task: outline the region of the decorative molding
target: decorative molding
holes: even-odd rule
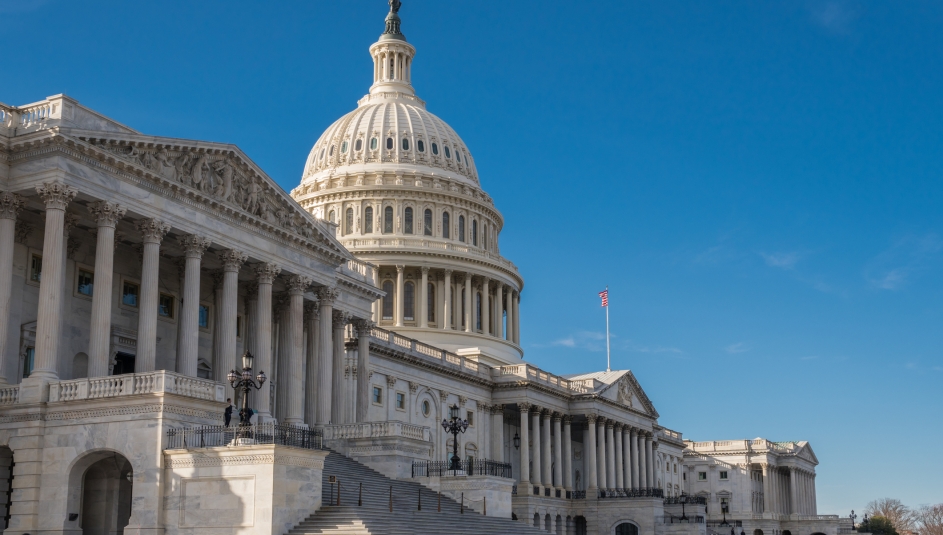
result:
[[[18,243],[25,244],[33,230],[34,230],[34,226],[25,222],[21,220],[17,220],[15,228],[15,242]]]
[[[290,294],[295,295],[301,295],[312,283],[312,279],[308,277],[300,275],[293,275],[288,278],[287,285]]]
[[[249,258],[247,254],[237,250],[232,249],[229,249],[217,254],[223,266],[223,271],[238,272],[241,267],[246,261]]]
[[[156,219],[141,219],[134,222],[137,229],[141,234],[144,243],[161,243],[163,238],[170,229],[170,225]]]
[[[333,306],[339,297],[340,293],[338,289],[334,287],[322,286],[315,291],[319,301],[323,305]]]
[[[169,468],[211,467],[218,466],[231,466],[261,464],[269,464],[295,466],[318,469],[324,469],[324,460],[293,456],[281,454],[261,454],[230,456],[217,456],[202,454],[198,456],[179,457],[173,454],[167,463]]]
[[[187,258],[193,258],[200,259],[205,251],[211,243],[210,239],[200,236],[191,234],[189,235],[182,236],[178,239],[178,243],[184,251]]]
[[[255,265],[254,269],[257,276],[257,282],[260,284],[267,284],[271,285],[281,271],[281,267],[273,263],[261,263]]]
[[[112,228],[116,227],[118,221],[124,217],[126,213],[126,208],[116,203],[105,201],[98,201],[90,203],[87,207],[88,211],[95,219],[99,227],[107,226]]]
[[[65,210],[69,203],[74,199],[78,192],[75,188],[58,183],[44,183],[36,187],[36,191],[45,204],[47,210],[52,209]]]
[[[17,216],[22,209],[25,203],[25,198],[12,192],[0,192],[0,219],[9,219],[16,220]]]

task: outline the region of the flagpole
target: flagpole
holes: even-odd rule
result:
[[[606,312],[606,331],[607,353],[607,372],[611,371],[610,351],[609,328],[609,320],[608,303],[607,301]],[[607,296],[608,298],[608,284],[606,287]]]

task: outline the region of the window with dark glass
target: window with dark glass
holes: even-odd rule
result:
[[[388,137],[386,141],[386,146],[387,150],[392,150],[393,148],[394,142],[392,137]]]
[[[404,151],[408,151],[409,149],[409,139],[407,138],[403,138],[402,141],[402,148]]]
[[[434,141],[432,144],[432,151],[434,155],[438,155],[439,153],[437,144]]]
[[[360,151],[362,150],[362,139],[357,139],[355,142],[355,151],[359,152]]]
[[[411,282],[406,282],[404,286],[404,319],[410,321],[414,320],[415,300],[415,285]]]
[[[404,233],[409,234],[413,234],[413,209],[410,207],[406,207],[404,211]]]
[[[482,298],[481,293],[476,293],[476,324],[475,329],[479,331],[482,330],[482,323],[481,325],[482,317]]]
[[[37,254],[33,254],[31,258],[30,269],[30,280],[37,283],[41,282],[42,262],[42,256]]]
[[[466,324],[466,293],[460,290],[461,296],[461,309],[460,324],[463,329]]]
[[[393,233],[393,209],[390,205],[384,208],[384,226],[383,233]]]
[[[477,220],[473,220],[471,228],[472,232],[472,245],[476,246],[478,245],[477,232],[478,229],[477,224]]]
[[[123,284],[122,295],[122,304],[133,307],[137,307],[138,305],[140,286],[135,283],[125,281]]]
[[[28,347],[24,356],[23,378],[27,378],[32,372],[34,368],[35,362],[35,347]]]
[[[344,140],[346,141],[343,141],[341,149],[341,153],[346,153],[348,148],[348,141]]]
[[[435,308],[436,310],[435,301],[435,284],[431,283],[428,283],[427,290],[427,321],[431,323],[435,321]]]
[[[396,409],[403,410],[405,410],[405,395],[402,393],[397,392],[395,396],[396,398]]]
[[[370,143],[370,149],[375,151],[378,145],[378,141],[376,137],[372,137]]]
[[[373,232],[373,207],[366,207],[364,213],[364,233],[368,234]]]
[[[373,389],[372,399],[374,403],[382,405],[382,388],[374,386]]]
[[[458,240],[464,243],[465,239],[465,220],[463,215],[460,215],[458,222]]]
[[[163,293],[159,294],[158,312],[159,316],[171,319],[175,318],[175,298],[171,295]]]
[[[426,209],[424,212],[424,216],[423,220],[424,224],[423,234],[427,236],[433,236],[433,215],[431,209]]]
[[[448,146],[445,146],[444,149],[446,158],[451,158],[450,149]]]
[[[87,296],[91,296],[93,293],[93,272],[83,269],[79,269],[77,283],[77,293]]]
[[[448,212],[443,212],[442,219],[442,228],[443,238],[450,239],[450,216]]]
[[[329,156],[333,156],[333,154],[335,146],[333,145],[331,145],[329,151]]]
[[[387,320],[393,320],[394,302],[394,286],[392,281],[387,280],[383,282],[382,289],[386,294],[382,299],[382,319]]]
[[[325,149],[322,149],[322,150],[319,157],[321,159],[323,159],[325,154]]]
[[[347,208],[345,214],[345,224],[344,233],[349,234],[353,232],[353,212],[352,208]]]
[[[418,139],[420,140],[417,140],[417,148],[419,152],[423,153],[424,151],[424,142],[422,139]]]
[[[209,305],[199,305],[198,318],[198,324],[200,328],[207,329],[209,328],[209,318],[210,314]],[[238,331],[237,334],[238,337]]]

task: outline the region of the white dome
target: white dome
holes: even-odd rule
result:
[[[302,178],[302,183],[345,172],[369,172],[371,168],[393,171],[400,169],[400,163],[403,171],[445,176],[478,186],[479,182],[473,159],[466,145],[452,128],[440,118],[425,109],[425,103],[415,96],[400,92],[386,92],[367,95],[359,103],[359,107],[336,121],[319,138],[309,155]]]

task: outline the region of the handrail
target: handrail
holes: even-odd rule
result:
[[[204,400],[223,402],[225,398],[225,388],[223,384],[210,380],[188,376],[165,370],[159,370],[150,372],[68,380],[49,383],[49,402],[65,402],[89,399],[107,398],[156,393],[166,393]]]
[[[322,434],[320,430],[288,425],[281,425],[272,423],[243,426],[228,427],[219,425],[185,428],[170,428],[167,432],[167,444],[164,449],[185,449],[240,445],[237,440],[245,441],[241,445],[269,444],[280,445],[308,449],[323,449]]]
[[[464,476],[484,475],[508,478],[512,478],[512,471],[511,464],[490,460],[468,460],[460,461],[459,471],[451,470],[451,461],[413,461],[412,466],[412,477],[431,477]]]
[[[664,494],[663,489],[654,487],[647,487],[645,488],[613,489],[600,489],[598,496],[600,499],[611,498],[648,498],[652,497],[657,498],[663,498]]]

